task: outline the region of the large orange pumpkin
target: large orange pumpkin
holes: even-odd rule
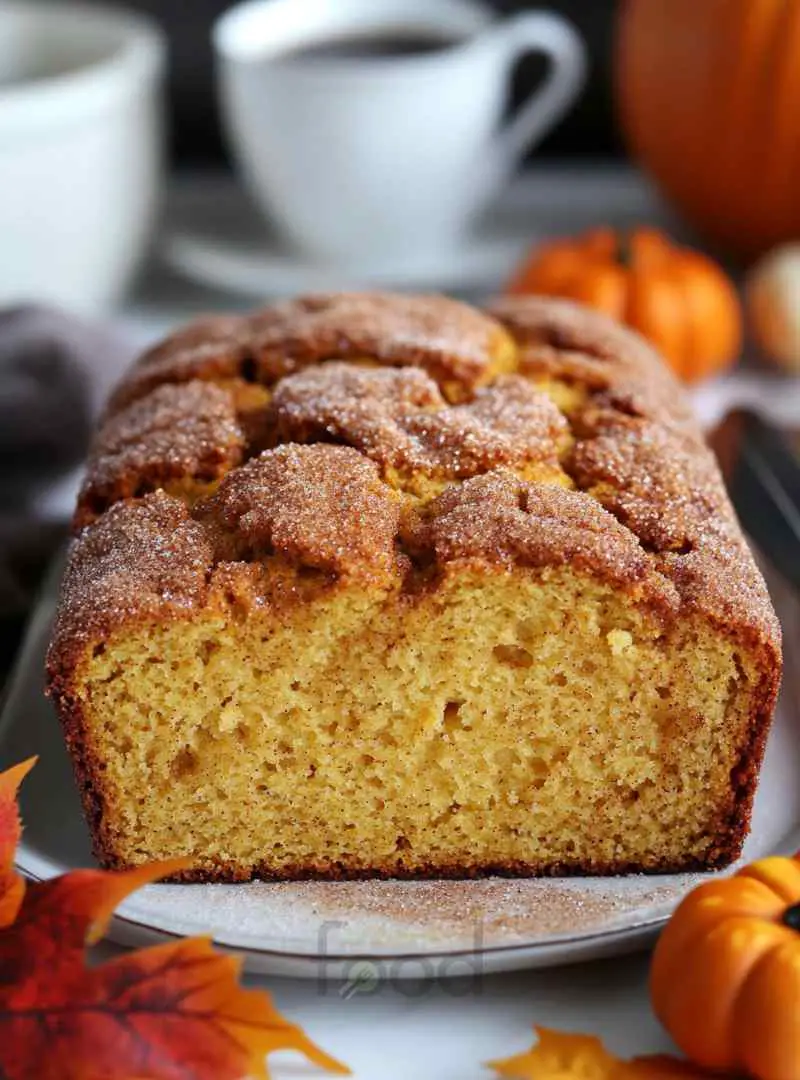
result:
[[[672,200],[698,228],[733,251],[749,255],[759,254],[779,242],[800,237],[800,3],[792,0],[625,0],[620,4],[615,65],[618,111],[630,147]]]
[[[627,324],[652,341],[678,375],[689,384],[717,372],[737,358],[741,342],[741,310],[733,284],[713,261],[696,251],[673,244],[663,233],[647,227],[624,233],[601,227],[577,237],[553,240],[535,249],[517,270],[505,290],[509,293],[534,293],[563,297],[586,303]]]
[[[651,971],[650,988],[654,1011],[680,1048],[698,1065],[760,1080],[800,1080],[800,862],[795,858],[769,857],[746,867],[732,877],[703,884],[686,897],[670,920],[657,945]]]

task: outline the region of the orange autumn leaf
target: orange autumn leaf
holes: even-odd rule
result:
[[[583,1034],[560,1032],[542,1027],[534,1027],[538,1040],[529,1050],[512,1057],[487,1063],[499,1076],[523,1080],[710,1080],[710,1075],[684,1061],[664,1055],[637,1058],[627,1062],[611,1054],[597,1037]]]
[[[116,906],[134,889],[185,867],[189,860],[176,860],[116,873],[82,869],[27,888],[15,922],[0,929],[0,1076],[5,1080],[198,1080],[240,1080],[244,1077],[268,1078],[265,1055],[276,1049],[295,1049],[320,1066],[342,1074],[349,1071],[311,1042],[301,1029],[284,1019],[264,992],[243,989],[238,985],[239,961],[215,951],[208,939],[190,939],[126,954],[93,968],[86,965],[85,947],[100,938]],[[10,781],[0,777],[0,794],[22,778],[18,769]],[[5,818],[19,824],[4,804]]]
[[[547,1028],[534,1026],[538,1041],[529,1050],[509,1058],[486,1063],[499,1075],[517,1080],[570,1080],[609,1080],[619,1076],[620,1061],[608,1052],[597,1037],[579,1034],[563,1033]]]
[[[35,763],[36,758],[32,758],[0,774],[0,928],[8,926],[16,916],[23,898],[25,886],[24,879],[14,870],[14,858],[21,834],[21,826],[17,802],[17,794],[20,783]]]

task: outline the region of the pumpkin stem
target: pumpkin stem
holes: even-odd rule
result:
[[[782,916],[782,922],[791,929],[800,931],[800,902],[786,908]]]
[[[616,261],[622,268],[627,269],[631,267],[633,263],[633,256],[632,235],[628,230],[622,231],[617,232],[617,240]]]

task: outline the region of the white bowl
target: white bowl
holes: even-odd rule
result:
[[[160,92],[165,56],[164,38],[151,22],[121,9],[90,4],[21,0],[0,0],[0,303],[45,300],[88,313],[110,307],[122,296],[146,249],[153,225],[161,170]]]

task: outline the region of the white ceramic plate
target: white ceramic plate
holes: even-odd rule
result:
[[[646,943],[701,875],[683,875],[535,880],[492,879],[455,882],[254,883],[241,885],[155,885],[144,888],[122,904],[109,936],[127,944],[142,944],[177,935],[212,934],[218,944],[243,955],[252,970],[318,979],[339,978],[368,983],[378,979],[429,978],[547,966],[629,951]],[[50,586],[37,610],[20,656],[0,725],[0,763],[3,767],[37,753],[41,760],[24,784],[21,802],[26,832],[17,857],[20,870],[36,879],[46,878],[92,862],[88,838],[55,714],[42,695],[43,659],[53,611],[55,587]],[[745,859],[793,851],[800,846],[800,698],[791,659],[775,726],[771,736]],[[800,639],[797,600],[779,595],[788,650]]]

